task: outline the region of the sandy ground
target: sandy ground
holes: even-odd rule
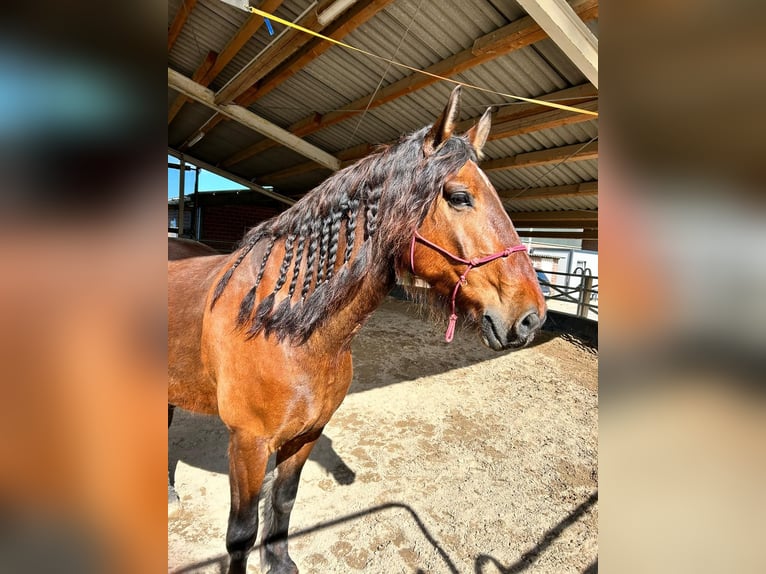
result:
[[[333,418],[304,469],[291,525],[291,554],[303,574],[364,572],[377,573],[592,573],[597,571],[597,358],[594,351],[546,331],[530,347],[514,353],[496,353],[484,347],[475,332],[458,330],[452,345],[444,344],[442,327],[419,318],[410,303],[389,299],[374,315],[354,342],[355,376],[349,395]],[[169,433],[169,457],[181,503],[168,522],[169,572],[225,573],[225,533],[229,502],[225,427],[216,419],[178,411]],[[259,572],[256,550],[250,558],[250,572]]]

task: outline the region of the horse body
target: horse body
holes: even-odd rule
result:
[[[435,297],[451,300],[479,324],[484,343],[495,349],[517,348],[527,343],[544,320],[546,305],[526,254],[513,254],[521,242],[489,181],[474,162],[488,134],[489,114],[462,138],[452,138],[459,94],[456,88],[444,113],[433,126],[338,173],[280,216],[249,231],[239,249],[229,256],[195,257],[169,263],[169,403],[193,411],[219,415],[230,431],[229,447],[231,506],[226,544],[230,557],[229,574],[243,573],[258,530],[258,505],[269,455],[276,453],[277,468],[265,509],[261,549],[261,568],[273,574],[298,572],[287,551],[287,530],[302,468],[321,432],[345,397],[352,379],[351,340],[401,276],[413,271],[428,282]],[[441,243],[437,250],[414,240],[415,232]]]

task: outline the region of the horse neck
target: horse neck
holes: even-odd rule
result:
[[[324,325],[313,334],[314,346],[318,345],[328,350],[347,349],[354,337],[374,311],[378,308],[395,284],[393,272],[385,265],[377,265],[378,269],[372,269],[361,277],[357,284],[350,290],[351,296],[339,311],[328,317]]]

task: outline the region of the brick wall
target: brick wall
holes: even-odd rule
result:
[[[221,250],[230,249],[242,239],[246,231],[259,223],[276,215],[279,211],[275,208],[251,205],[210,205],[202,207],[202,213],[201,240]]]

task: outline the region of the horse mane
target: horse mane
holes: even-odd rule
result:
[[[255,281],[240,303],[237,323],[251,338],[262,331],[268,336],[272,332],[281,340],[288,337],[296,344],[305,342],[324,319],[341,309],[355,291],[364,275],[370,272],[384,273],[392,288],[395,281],[395,258],[409,241],[449,176],[455,173],[470,159],[476,160],[476,153],[465,136],[454,136],[445,141],[438,150],[426,157],[423,151],[423,143],[429,126],[401,138],[396,144],[380,146],[376,151],[348,167],[335,173],[287,210],[249,230],[236,250],[237,257],[216,285],[211,302],[212,309],[237,268],[259,243],[263,245]],[[279,265],[277,280],[271,292],[256,305],[256,294],[269,262]],[[284,254],[280,262],[271,257],[275,244],[283,242]],[[363,239],[355,253],[357,227],[363,225]],[[277,294],[284,289],[284,298],[274,307]],[[338,253],[341,237],[345,239],[343,253]],[[300,295],[299,301],[293,302],[296,292]]]

